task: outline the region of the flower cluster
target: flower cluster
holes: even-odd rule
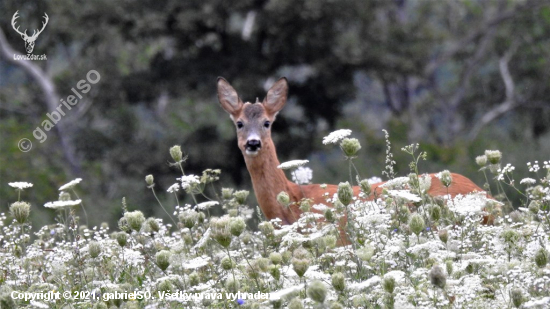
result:
[[[44,207],[53,208],[60,213],[58,223],[44,226],[32,232],[28,217],[34,206],[21,200],[20,192],[33,186],[27,183],[10,183],[17,191],[17,201],[10,204],[10,215],[0,214],[0,303],[3,308],[181,308],[287,307],[292,308],[506,308],[512,306],[526,308],[547,308],[550,304],[550,167],[546,160],[542,167],[531,163],[532,178],[524,178],[520,183],[522,188],[515,187],[511,164],[494,172],[494,187],[501,191],[503,183],[521,193],[523,199],[517,210],[501,216],[503,204],[481,192],[464,195],[429,196],[428,192],[431,176],[414,173],[388,181],[379,188],[370,188],[370,182],[380,182],[359,177],[343,182],[327,196],[325,203],[313,205],[307,198],[296,203],[303,212],[292,225],[281,226],[281,220],[263,221],[255,228],[251,228],[252,208],[247,205],[249,191],[224,188],[218,193],[219,199],[207,199],[206,184],[217,181],[219,172],[207,169],[202,177],[183,174],[178,184],[167,189],[176,205],[169,215],[174,224],[131,210],[124,200],[117,231],[106,224],[90,228],[80,223],[74,206],[83,204],[80,199],[73,200],[70,193],[81,180],[75,180],[63,186],[58,201],[46,203]],[[56,300],[45,298],[27,301],[11,297],[13,291],[22,292],[51,291],[83,291],[94,298],[89,300],[67,298]],[[281,165],[295,170],[294,181],[305,184],[311,180],[311,170],[303,167],[304,160]],[[502,153],[490,150],[477,163],[486,166],[500,164]],[[147,290],[151,297],[108,298],[112,293],[128,293]],[[443,186],[452,189],[455,184],[448,170],[435,175]],[[169,153],[182,171],[183,153],[176,145]],[[238,292],[242,294],[269,293],[268,299],[232,297]],[[285,191],[276,196],[282,207],[289,207],[291,200]],[[350,134],[341,131],[327,140],[339,142]],[[179,195],[191,194],[192,203],[179,205]],[[153,176],[146,178],[146,185],[155,192]],[[404,149],[418,162],[414,146]],[[344,151],[349,165],[354,157]],[[350,182],[356,180],[360,188],[354,188]],[[483,224],[489,217],[492,224]]]

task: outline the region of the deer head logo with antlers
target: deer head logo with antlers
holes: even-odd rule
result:
[[[42,29],[38,30],[33,30],[33,35],[29,37],[26,33],[27,29],[26,28],[24,32],[19,31],[19,25],[16,29],[16,19],[20,17],[19,15],[18,17],[18,11],[16,11],[12,18],[12,19],[11,23],[14,30],[21,35],[21,36],[25,42],[25,48],[28,54],[32,53],[33,50],[35,45],[35,41],[41,32],[43,31],[47,24],[49,19],[48,15],[45,12],[44,15],[45,20],[46,21],[42,22]]]

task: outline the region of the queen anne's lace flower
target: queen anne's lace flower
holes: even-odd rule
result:
[[[219,204],[219,202],[215,201],[206,201],[208,202],[204,202],[197,204],[197,208],[200,210],[205,210],[210,208]]]
[[[57,209],[62,209],[70,207],[79,205],[82,202],[79,198],[78,200],[71,201],[73,200],[65,201],[59,201],[49,202],[44,205],[44,207],[48,208]]]
[[[8,185],[14,188],[21,190],[32,187],[33,185],[32,183],[22,182],[10,182],[12,183],[8,183]]]
[[[331,132],[327,137],[326,135],[323,139],[323,143],[324,145],[331,144],[336,144],[340,142],[340,141],[348,136],[352,133],[352,131],[348,129],[341,129]]]
[[[82,179],[81,178],[77,178],[64,185],[59,188],[59,191],[65,191],[72,188],[82,181]]]
[[[536,183],[536,180],[532,178],[525,178],[521,180],[520,183],[521,184],[531,185]]]
[[[181,185],[183,189],[187,189],[193,185],[194,184],[200,184],[200,180],[198,176],[194,175],[186,175],[176,179],[179,180],[180,180],[182,184]]]
[[[407,201],[414,202],[420,202],[422,199],[418,196],[414,194],[407,190],[387,190],[389,196],[396,198],[401,198]]]
[[[297,168],[309,163],[309,161],[307,160],[292,160],[283,163],[277,166],[277,168],[285,170]]]
[[[169,193],[174,193],[179,191],[180,185],[179,183],[176,183],[172,185],[167,189],[168,194]]]
[[[306,167],[300,167],[298,168],[292,172],[292,179],[295,183],[300,184],[307,184],[311,181],[312,177],[312,171],[310,168]]]

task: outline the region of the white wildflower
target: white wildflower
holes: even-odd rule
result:
[[[372,185],[372,184],[376,184],[382,182],[382,179],[380,177],[374,176],[367,179],[367,181],[368,183]]]
[[[187,189],[193,185],[196,184],[200,184],[200,180],[198,176],[194,175],[186,175],[176,179],[181,181],[181,185],[183,189]]]
[[[51,308],[49,306],[43,303],[32,300],[31,299],[30,304],[33,308],[44,308],[46,309]]]
[[[14,188],[21,190],[32,187],[33,185],[32,183],[22,182],[11,182],[13,183],[8,183],[8,185]]]
[[[310,168],[306,167],[300,167],[298,168],[292,172],[292,181],[298,184],[307,184],[311,181],[312,177],[312,171]]]
[[[318,210],[322,212],[323,212],[330,208],[327,205],[323,204],[315,204],[311,207],[314,209]]]
[[[331,132],[327,137],[326,135],[323,139],[323,143],[324,145],[331,144],[336,144],[338,143],[343,139],[348,136],[352,133],[352,131],[348,129],[341,129]]]
[[[62,209],[67,208],[81,204],[81,199],[77,199],[79,200],[71,201],[73,200],[63,201],[59,201],[49,202],[44,205],[44,207],[48,208],[57,209]]]
[[[407,190],[387,190],[388,195],[395,198],[399,198],[412,202],[419,202],[423,200],[418,196],[414,194]]]
[[[478,192],[462,196],[464,195],[459,194],[453,199],[452,203],[448,203],[449,209],[454,212],[464,215],[472,213],[481,213],[488,199],[485,192]],[[498,202],[491,200],[494,203],[503,204]]]
[[[293,160],[282,163],[276,167],[284,170],[297,168],[302,166],[308,163],[310,161],[306,160]]]
[[[401,189],[405,187],[405,185],[407,185],[409,181],[409,177],[397,177],[395,178],[390,180],[379,186],[381,187],[391,189]]]
[[[205,210],[210,208],[219,204],[219,202],[215,201],[206,201],[208,202],[204,202],[197,204],[197,208],[200,210]]]
[[[180,185],[179,183],[176,183],[172,185],[167,189],[168,194],[169,193],[175,193],[179,191]]]
[[[375,275],[369,279],[362,282],[351,284],[349,287],[349,289],[359,291],[364,290],[373,286],[381,282],[381,278],[380,277]]]
[[[208,265],[209,261],[210,261],[210,257],[206,256],[204,257],[199,257],[186,261],[184,265],[183,266],[184,269],[195,269]]]
[[[520,184],[532,185],[536,183],[536,180],[532,178],[523,178],[520,182]]]
[[[59,191],[65,191],[72,188],[76,185],[82,181],[82,179],[81,178],[77,178],[64,185],[59,188]]]
[[[207,243],[211,236],[211,228],[208,228],[205,233],[204,233],[202,237],[193,248],[195,250],[199,248],[201,248]]]
[[[534,164],[533,164],[530,162],[527,163],[528,168],[530,172],[538,172],[540,169],[540,165],[539,167],[538,161],[534,161]]]

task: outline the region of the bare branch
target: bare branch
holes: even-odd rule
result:
[[[526,9],[532,10],[544,5],[544,1],[534,0],[526,1],[522,4],[516,6],[508,10],[502,11],[492,18],[488,19],[485,23],[466,35],[461,39],[457,41],[435,59],[427,64],[424,70],[424,76],[430,76],[438,69],[441,64],[445,62],[470,44],[485,34],[487,31],[492,30],[503,22],[513,18]]]
[[[31,61],[15,61],[15,56],[23,56],[15,51],[8,42],[2,29],[0,27],[0,55],[16,66],[20,67],[32,77],[34,81],[36,81],[44,94],[44,100],[47,104],[47,108],[49,112],[55,111],[59,103],[59,97],[52,79],[37,65],[36,65]],[[55,126],[62,145],[61,145],[65,156],[74,174],[79,174],[79,163],[75,155],[74,145],[72,143],[65,127],[65,125],[62,120]]]
[[[499,59],[499,69],[505,88],[505,100],[483,115],[481,119],[477,122],[470,132],[469,139],[472,140],[476,138],[481,131],[482,128],[488,124],[517,106],[515,98],[515,85],[509,70],[509,62],[517,49],[517,44],[514,42],[508,52]]]

